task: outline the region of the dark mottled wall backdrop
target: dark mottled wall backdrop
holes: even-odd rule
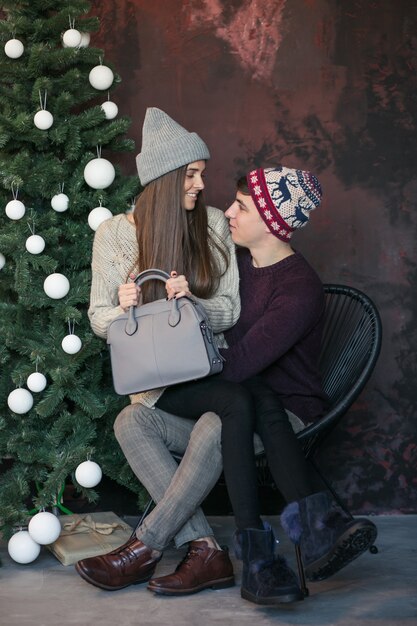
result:
[[[207,201],[223,209],[233,196],[235,175],[245,172],[251,164],[265,165],[281,162],[289,166],[309,168],[319,175],[326,196],[321,207],[313,214],[309,228],[297,234],[294,244],[310,259],[324,281],[350,284],[367,292],[377,303],[383,320],[384,338],[380,361],[366,390],[326,445],[320,460],[355,512],[417,512],[416,377],[417,253],[416,249],[417,147],[417,1],[411,0],[99,0],[93,0],[94,12],[101,18],[101,31],[92,40],[105,51],[123,80],[114,97],[122,113],[133,117],[132,135],[139,146],[145,107],[158,105],[186,127],[199,132],[209,145],[213,156],[208,169]],[[134,172],[134,157],[122,163],[126,171]]]

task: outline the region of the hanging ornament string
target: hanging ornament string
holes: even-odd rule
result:
[[[136,203],[136,201],[137,197],[133,197],[130,199],[130,203],[129,206],[127,210],[128,213],[133,213],[135,209]]]
[[[46,110],[47,92],[47,90],[45,90],[44,99],[43,103],[42,101],[42,97],[41,90],[39,90],[39,92],[40,106],[42,110]]]
[[[30,231],[31,235],[35,235],[35,218],[36,214],[33,208],[31,208],[30,211],[29,218],[27,222],[28,227]]]
[[[19,188],[13,181],[11,184],[11,189],[12,195],[14,200],[17,200],[18,196]]]
[[[68,321],[69,335],[73,335],[75,330],[75,320],[72,321],[72,324],[70,319],[68,319]]]
[[[70,29],[74,29],[75,27],[75,18],[71,18],[71,15],[69,15],[69,25]]]
[[[101,155],[102,149],[101,145],[97,145],[96,150],[97,148],[97,158],[101,158]]]
[[[28,223],[28,227],[31,233],[31,235],[35,235],[35,222],[33,218],[32,223],[32,225],[28,220],[27,225]]]

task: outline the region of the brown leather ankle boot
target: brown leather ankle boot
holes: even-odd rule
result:
[[[220,550],[209,547],[206,541],[192,541],[184,558],[177,567],[173,574],[153,579],[149,582],[148,589],[158,594],[171,595],[183,595],[196,593],[207,588],[217,589],[229,587],[234,585],[233,567],[227,549]]]

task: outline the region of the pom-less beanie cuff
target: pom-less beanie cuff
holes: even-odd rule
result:
[[[204,141],[194,132],[189,132],[158,108],[147,108],[142,133],[142,149],[136,158],[136,164],[140,181],[143,186],[165,174],[195,161],[210,159],[210,153]]]

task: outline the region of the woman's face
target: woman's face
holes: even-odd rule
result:
[[[189,211],[194,210],[198,195],[205,187],[203,178],[206,165],[206,163],[203,159],[189,164],[186,171],[184,183],[184,208]]]

